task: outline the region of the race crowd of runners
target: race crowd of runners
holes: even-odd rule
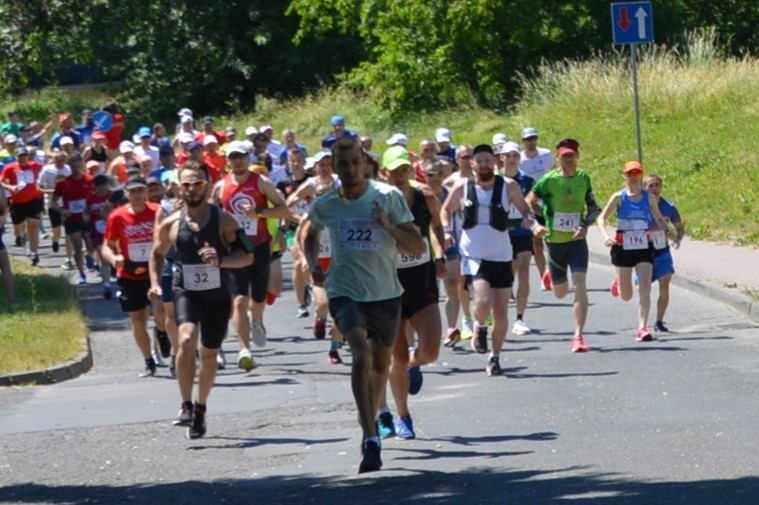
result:
[[[299,318],[314,318],[313,337],[327,341],[327,361],[342,364],[341,348],[349,346],[352,370],[351,383],[362,432],[360,473],[381,468],[381,438],[415,438],[409,399],[423,388],[422,366],[437,360],[441,346],[454,347],[466,340],[484,359],[487,376],[501,375],[500,354],[510,329],[515,336],[531,334],[527,310],[533,257],[543,288],[561,299],[573,293],[571,352],[589,351],[583,335],[587,312],[588,227],[598,222],[616,272],[610,292],[628,302],[638,292],[636,340],[644,343],[654,338],[649,326],[652,282],[660,282],[653,331],[663,332],[673,266],[669,246],[678,247],[685,231],[676,207],[661,196],[662,179],[631,160],[620,171],[624,186],[601,207],[594,196],[590,173],[579,167],[580,143],[574,138],[560,139],[552,150],[538,146],[538,130],[526,126],[514,142],[502,132],[477,145],[453,144],[451,131],[440,127],[413,152],[404,133],[393,134],[375,155],[371,138],[348,130],[341,115],[330,117],[331,130],[313,152],[297,141],[295,131],[285,130],[277,142],[273,126],[247,127],[241,136],[233,127],[219,129],[211,116],[196,120],[190,109],[180,109],[172,132],[159,123],[126,133],[117,104],[104,107],[107,129],[102,131],[87,110],[77,128],[70,114],[51,114],[49,122],[24,124],[13,110],[0,128],[0,210],[14,247],[25,249],[32,266],[39,263],[40,236],[48,236],[65,269],[76,270],[76,284],[101,283],[105,299],[116,298],[130,319],[135,342],[144,360],[144,377],[155,376],[158,366],[167,366],[180,387],[181,407],[174,424],[185,427],[191,440],[206,434],[206,406],[218,369],[228,366],[220,347],[231,327],[239,345],[236,366],[248,371],[257,367],[252,350],[267,346],[265,307],[276,302],[283,289],[282,255],[289,252],[293,260],[292,283],[297,301],[292,313]],[[7,300],[13,305],[13,274],[0,231],[0,266]],[[395,418],[387,399],[388,384],[394,400]],[[606,224],[615,216],[616,230],[610,234]],[[441,314],[439,303],[441,289],[447,297]],[[47,213],[50,229],[43,229],[42,216]]]

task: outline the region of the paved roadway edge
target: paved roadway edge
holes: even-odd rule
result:
[[[0,386],[48,385],[75,378],[89,371],[93,365],[93,358],[89,332],[85,338],[85,347],[78,357],[52,368],[15,374],[0,376]],[[759,323],[759,302],[755,301],[739,292],[733,292],[731,288],[723,287],[709,281],[689,279],[681,274],[674,274],[672,284],[699,294],[729,306],[752,321]],[[591,262],[609,265],[609,256],[590,251]]]

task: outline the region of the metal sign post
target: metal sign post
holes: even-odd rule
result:
[[[611,9],[613,40],[615,44],[629,44],[631,55],[631,69],[633,80],[634,108],[638,157],[638,161],[643,161],[637,74],[637,44],[653,42],[653,15],[651,1],[639,2],[611,3]]]

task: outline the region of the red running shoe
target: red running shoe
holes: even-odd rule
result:
[[[619,296],[619,281],[618,277],[615,276],[612,282],[611,281],[610,290],[611,294],[614,298]]]
[[[552,287],[552,283],[549,269],[546,268],[541,278],[542,288],[545,291],[550,291]]]
[[[576,335],[572,341],[572,352],[576,353],[589,351],[589,347],[585,343],[582,335]]]

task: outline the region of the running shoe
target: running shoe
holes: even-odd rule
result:
[[[39,258],[38,254],[32,254],[31,259],[31,265],[33,266],[37,266],[39,263]]]
[[[305,318],[309,316],[309,312],[307,307],[305,304],[299,306],[296,312],[296,318]]]
[[[224,370],[226,367],[226,359],[224,353],[220,349],[217,353],[216,358],[217,366],[217,370]]]
[[[171,343],[168,334],[165,330],[159,330],[158,328],[154,328],[154,335],[157,342],[158,342],[161,356],[165,358],[169,357],[171,354]]]
[[[166,367],[166,365],[161,356],[159,352],[153,350],[152,357],[155,362],[157,367]]]
[[[419,366],[414,367],[410,366],[408,367],[409,387],[409,394],[414,395],[418,394],[422,387],[423,383],[423,376]]]
[[[54,253],[58,253],[60,248],[59,243],[58,241],[53,241],[52,244],[52,250]]]
[[[412,420],[410,416],[405,416],[399,418],[395,423],[396,438],[408,440],[409,439],[415,439],[415,433],[413,429],[413,424]]]
[[[502,369],[499,363],[499,357],[494,356],[489,359],[486,368],[486,372],[488,376],[498,376],[502,374]]]
[[[445,334],[443,344],[445,347],[452,348],[461,340],[461,333],[458,329],[454,327],[455,328],[449,328]]]
[[[103,295],[104,299],[109,300],[113,298],[113,292],[111,287],[110,286],[106,286],[104,285]]]
[[[653,339],[651,332],[645,327],[639,328],[636,334],[636,340],[639,342],[645,342],[652,341]]]
[[[474,334],[474,323],[473,319],[462,318],[462,323],[461,340],[469,340],[473,338]]]
[[[618,277],[615,276],[611,283],[610,287],[610,291],[611,295],[615,298],[619,296],[619,281]]]
[[[191,423],[187,431],[187,437],[190,439],[197,439],[204,436],[207,428],[205,418],[206,410],[205,406],[195,403],[193,407]]]
[[[396,435],[396,431],[393,419],[392,413],[388,412],[384,412],[380,414],[376,422],[377,426],[377,430],[378,436],[382,439],[393,437]]]
[[[471,340],[471,346],[473,351],[482,354],[488,352],[487,344],[488,330],[488,326],[478,327],[476,337]]]
[[[139,376],[142,378],[155,376],[157,366],[155,360],[151,357],[145,361],[145,371]]]
[[[382,465],[381,456],[381,450],[379,444],[373,441],[365,441],[362,445],[362,459],[359,466],[359,474],[381,470]]]
[[[95,269],[95,265],[94,258],[90,255],[85,255],[85,264],[88,270],[92,271]]]
[[[531,334],[531,330],[521,319],[517,319],[514,324],[512,331],[512,335],[522,336]]]
[[[584,339],[582,335],[575,335],[572,340],[572,352],[578,353],[581,352],[585,352],[589,351],[589,347],[585,344]]]
[[[267,291],[266,298],[266,304],[270,306],[274,304],[276,301],[277,297],[274,293],[268,292]]]
[[[331,349],[328,353],[328,362],[331,364],[341,364],[344,362],[341,358],[337,349]]]
[[[545,291],[550,291],[552,287],[552,281],[549,269],[546,269],[543,274],[541,280],[542,290]]]
[[[190,426],[192,419],[192,412],[193,406],[191,401],[187,401],[182,403],[176,419],[171,423],[175,426]]]
[[[77,285],[85,285],[87,284],[87,280],[85,275],[84,274],[80,274],[77,280]]]
[[[249,371],[255,368],[256,366],[255,362],[249,349],[241,349],[238,354],[238,367],[244,369],[245,371]]]
[[[74,265],[71,259],[72,258],[66,258],[66,259],[62,265],[61,268],[63,268],[65,270],[72,270],[74,269]]]
[[[668,326],[667,328],[662,321],[657,321],[654,326],[654,331],[657,332],[669,332]]]
[[[320,340],[325,339],[326,335],[326,319],[322,319],[317,316],[314,323],[313,332],[315,339]]]
[[[253,342],[256,347],[262,348],[266,346],[267,342],[267,336],[266,331],[262,323],[252,322],[252,328],[251,337]]]

